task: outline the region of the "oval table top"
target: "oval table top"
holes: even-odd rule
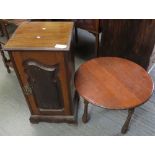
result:
[[[80,96],[87,100],[89,102],[98,106],[110,109],[128,109],[133,108],[140,105],[144,103],[149,99],[152,94],[153,90],[153,82],[150,76],[149,75],[142,67],[135,63],[126,59],[114,57],[99,57],[101,58],[96,58],[88,61],[80,66],[75,75],[75,86]]]

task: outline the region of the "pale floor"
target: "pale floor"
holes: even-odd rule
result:
[[[97,107],[90,105],[89,108],[89,112],[91,116],[90,120],[87,124],[83,124],[81,119],[83,112],[83,101],[81,98],[78,113],[78,125],[75,125],[63,123],[47,123],[31,124],[29,121],[30,114],[26,103],[20,87],[14,71],[12,70],[11,74],[7,73],[0,56],[0,135],[35,135],[39,136],[44,135],[56,135],[54,136],[65,135],[67,136],[72,135],[90,135],[109,136],[122,135],[120,132],[123,124],[126,119],[127,114],[127,110],[107,110]],[[155,135],[155,95],[153,91],[153,94],[149,101],[140,107],[136,108],[135,112],[131,121],[130,129],[126,135]],[[76,68],[82,63],[86,60],[92,57],[93,53],[93,45],[94,37],[86,32],[80,31],[80,35],[79,44],[75,49],[80,52],[76,53]],[[155,68],[150,74],[155,82]]]

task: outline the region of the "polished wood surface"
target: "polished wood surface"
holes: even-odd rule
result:
[[[19,26],[13,36],[8,42],[5,47],[9,51],[13,65],[25,97],[31,113],[30,121],[33,123],[37,123],[41,121],[54,122],[66,122],[75,123],[76,121],[77,108],[78,100],[78,96],[75,91],[74,84],[74,58],[72,48],[72,34],[73,24],[72,22],[62,23],[63,24],[52,22],[34,22],[30,23],[26,22]],[[67,44],[67,48],[55,48],[54,45],[57,44]],[[33,37],[37,35],[41,36],[40,40]],[[41,28],[47,28],[44,30]]]
[[[67,47],[62,50],[68,50],[70,45],[72,33],[73,25],[74,25],[73,22],[25,22],[21,24],[7,43],[5,47],[6,50],[17,50],[15,49],[22,50],[60,50],[57,48],[55,48],[55,45],[58,44],[66,45]]]
[[[101,57],[99,58],[93,59],[81,65],[77,72],[76,71],[75,80],[75,85],[78,92],[80,96],[81,96],[86,100],[95,105],[110,109],[129,109],[140,105],[147,101],[151,95],[153,90],[153,83],[151,78],[145,70],[137,64],[126,59],[119,58],[113,57]]]
[[[112,56],[125,58],[133,61],[137,63],[146,69],[148,68],[151,54],[152,54],[155,42],[155,20],[153,19],[125,19],[119,19],[115,20],[111,19],[107,20],[101,20],[102,30],[101,45],[100,56]]]

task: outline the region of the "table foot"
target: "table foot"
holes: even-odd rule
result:
[[[132,116],[134,112],[134,108],[128,110],[128,115],[126,120],[122,128],[121,133],[124,134],[128,131],[130,121]]]
[[[88,121],[88,106],[89,102],[85,100],[84,101],[84,113],[82,117],[82,119],[83,123],[87,123]]]

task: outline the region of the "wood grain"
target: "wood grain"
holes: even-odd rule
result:
[[[73,22],[24,22],[19,26],[13,35],[7,43],[5,47],[5,50],[58,50],[60,49],[56,49],[55,46],[57,44],[63,44],[68,45],[66,46],[68,47],[63,50],[68,50],[70,45],[71,38],[73,26],[74,25]]]
[[[99,58],[93,59],[81,65],[77,72],[76,71],[75,80],[75,85],[79,95],[91,103],[96,105],[99,106],[110,109],[127,109],[138,106],[142,104],[146,101],[148,100],[152,93],[153,89],[153,83],[151,78],[145,70],[137,64],[126,59],[119,58],[113,57],[103,57]]]
[[[143,68],[147,69],[149,64],[150,58],[151,55],[154,47],[155,41],[155,20],[153,19],[136,19],[132,20],[126,19],[119,19],[115,20],[109,19],[111,20],[101,20],[102,29],[101,46],[100,55],[103,56],[110,56],[126,58],[135,62],[142,66]]]

